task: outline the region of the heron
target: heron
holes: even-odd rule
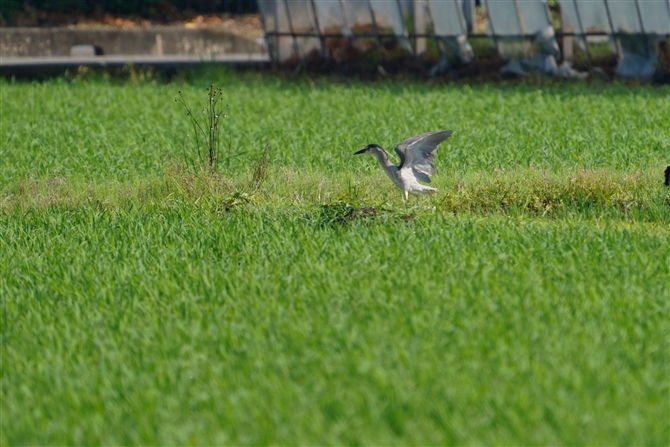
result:
[[[405,203],[407,202],[409,194],[420,195],[428,193],[432,194],[439,191],[435,188],[424,185],[418,182],[431,183],[430,176],[435,175],[434,156],[438,148],[439,144],[451,136],[452,131],[447,130],[436,132],[430,132],[410,137],[396,146],[395,151],[400,159],[400,163],[397,167],[389,160],[387,152],[377,144],[370,144],[353,154],[355,155],[368,153],[376,157],[385,172],[395,185],[402,190]]]

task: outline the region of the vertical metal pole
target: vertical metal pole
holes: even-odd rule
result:
[[[516,13],[517,19],[522,36],[523,34],[522,40],[524,49],[524,53],[525,52],[530,49],[530,44],[528,43],[528,39],[525,25],[523,20],[523,16],[521,12],[518,0],[514,0],[514,5]],[[527,52],[530,53],[530,51]]]
[[[427,18],[425,3],[426,5],[426,0],[412,0],[412,6],[414,27],[415,43],[414,47],[415,57],[417,57],[426,51],[426,41],[425,37],[416,37],[417,34],[426,34],[426,16]]]
[[[293,40],[294,51],[296,58],[300,59],[299,49],[296,38],[294,29],[292,25],[292,22],[287,0],[283,0],[284,5],[290,32]]]
[[[514,5],[518,23],[522,34],[525,35],[526,33],[525,28],[526,30],[525,26],[518,1],[519,0],[514,0]]]
[[[593,67],[593,62],[592,58],[586,37],[586,35],[580,13],[577,0],[573,0],[574,5],[580,31],[580,35],[583,42],[588,61],[590,66]]]
[[[327,48],[325,43],[325,39],[323,35],[321,28],[317,11],[315,4],[315,0],[310,0],[310,4],[311,4],[314,21],[319,38],[320,41],[322,54],[327,57]]]
[[[573,61],[573,36],[568,36],[562,35],[559,39],[557,35],[557,41],[560,42],[560,48],[562,59],[569,61]],[[560,17],[561,25],[560,29],[560,33],[573,32],[574,34],[574,29],[568,26],[567,14],[565,12],[563,8],[561,8]],[[549,17],[551,17],[549,12],[548,10]]]
[[[489,2],[489,0],[484,0],[486,12],[487,12],[488,22],[492,33],[494,44],[499,55],[500,55],[500,49],[496,33],[493,25],[493,21],[490,15]]]
[[[622,52],[619,41],[614,35],[615,31],[609,8],[608,0],[603,0],[605,7],[608,20],[610,27],[610,31],[612,38],[614,38],[617,54],[620,58],[622,56]]]
[[[435,22],[431,4],[430,0],[426,0],[424,4],[425,10],[426,10],[426,14],[430,19],[432,26],[431,34],[434,42],[438,50],[440,58],[444,57],[443,56],[443,51],[441,46],[438,41],[438,37],[435,30]]]
[[[645,31],[643,20],[639,3],[639,0],[635,0],[635,4],[639,20],[640,28],[641,32],[644,36],[645,42],[645,55],[648,59],[651,55],[649,54],[650,50],[650,44],[649,37]]]
[[[345,0],[339,0],[341,12],[343,28],[342,32],[346,39],[347,45],[344,49],[345,53],[349,52],[350,48],[353,44],[353,33],[350,26],[348,22],[347,11],[345,5]]]
[[[352,33],[350,25],[348,24],[348,20],[345,5],[344,0],[339,0],[342,16],[343,26],[347,32],[343,31],[343,34],[348,37],[346,38],[349,40]]]
[[[463,12],[463,10],[459,5],[460,0],[453,0],[461,26],[461,30],[462,34],[466,34],[467,36],[468,30],[467,21]],[[471,1],[469,0],[465,0],[465,2]]]
[[[475,0],[462,0],[462,8],[460,8],[464,17],[466,24],[466,31],[463,33],[467,34],[469,32],[474,31],[475,25]]]
[[[398,40],[403,39],[404,39],[410,52],[412,51],[411,45],[409,43],[408,34],[407,30],[405,26],[403,12],[400,0],[396,0],[402,31],[402,36],[398,36]]]
[[[268,29],[267,31],[267,26],[265,16],[259,5],[260,15],[261,21],[264,33],[266,44],[268,47],[268,52],[270,53],[271,59],[275,59],[274,54],[273,56],[272,51],[270,43],[268,40],[267,35]]]
[[[374,33],[376,36],[377,48],[380,61],[383,57],[381,40],[373,8],[372,7],[372,0],[368,0],[368,5],[372,21],[373,29]]]
[[[282,0],[266,0],[272,2],[273,6],[273,12],[275,20],[275,32],[279,32],[279,18],[278,14],[279,2]],[[280,41],[281,37],[277,34],[275,37],[276,46],[275,51],[276,49],[276,58],[279,62],[280,58]]]

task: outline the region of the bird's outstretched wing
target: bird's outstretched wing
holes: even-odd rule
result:
[[[417,179],[430,184],[430,176],[435,175],[434,160],[434,155],[440,143],[451,136],[452,132],[448,130],[439,132],[430,132],[414,136],[402,142],[395,147],[396,152],[400,158],[400,164],[398,169],[411,168],[414,172]]]

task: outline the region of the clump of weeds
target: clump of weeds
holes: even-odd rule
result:
[[[222,88],[216,88],[212,83],[207,90],[207,103],[205,107],[201,109],[200,114],[195,114],[180,91],[179,96],[175,101],[183,105],[187,112],[193,130],[194,146],[194,155],[186,155],[187,162],[192,167],[195,172],[204,168],[208,169],[211,174],[219,169],[219,158],[221,146],[220,139],[221,135],[220,130],[220,122],[228,117],[224,112],[224,107],[228,108],[228,104],[224,105]],[[229,146],[226,161],[228,166],[230,162],[230,148]],[[195,160],[197,155],[197,166]]]
[[[268,155],[269,143],[266,143],[265,147],[261,155],[261,156],[255,164],[253,171],[252,177],[250,181],[249,186],[254,191],[258,189],[264,183],[267,178],[268,172]]]
[[[193,131],[193,151],[185,151],[186,165],[186,171],[193,171],[191,176],[179,168],[175,170],[174,183],[179,187],[181,192],[188,196],[202,194],[203,187],[211,192],[226,192],[221,202],[222,209],[228,211],[241,205],[245,205],[253,202],[254,194],[265,181],[268,175],[268,154],[269,144],[266,145],[260,157],[254,164],[251,178],[246,188],[251,192],[230,191],[234,188],[230,180],[224,173],[230,173],[230,166],[232,158],[244,155],[248,151],[236,151],[234,154],[229,143],[224,159],[222,155],[221,132],[222,121],[228,117],[223,111],[229,106],[224,104],[222,88],[218,88],[212,83],[207,89],[207,104],[199,113],[195,113],[179,90],[179,97],[174,100],[185,108]]]
[[[659,180],[650,172],[638,170],[623,172],[615,172],[575,167],[566,169],[558,173],[539,168],[535,168],[531,166],[527,169],[515,169],[495,168],[493,172],[477,173],[476,178],[472,177],[455,185],[452,191],[446,190],[438,207],[455,213],[469,211],[487,214],[499,212],[507,214],[516,212],[536,216],[554,216],[576,214],[587,212],[598,214],[605,212],[625,216],[631,211],[652,207],[658,208],[663,195]],[[659,207],[658,212],[666,213]]]

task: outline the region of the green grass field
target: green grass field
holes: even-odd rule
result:
[[[667,445],[670,441],[670,345],[670,192],[662,184],[662,171],[670,161],[670,88],[598,84],[494,85],[476,87],[383,82],[288,81],[252,73],[239,74],[203,69],[172,83],[56,79],[39,83],[0,81],[2,112],[0,160],[1,444],[478,444]],[[436,155],[435,196],[411,199],[407,207],[372,157],[353,157],[351,153],[374,141],[389,149],[409,135],[443,128],[455,131]],[[219,172],[194,171],[186,160],[193,156],[192,133],[184,109],[174,101],[180,91],[199,111],[211,82],[222,87],[227,105]],[[269,143],[267,166],[257,163]]]

